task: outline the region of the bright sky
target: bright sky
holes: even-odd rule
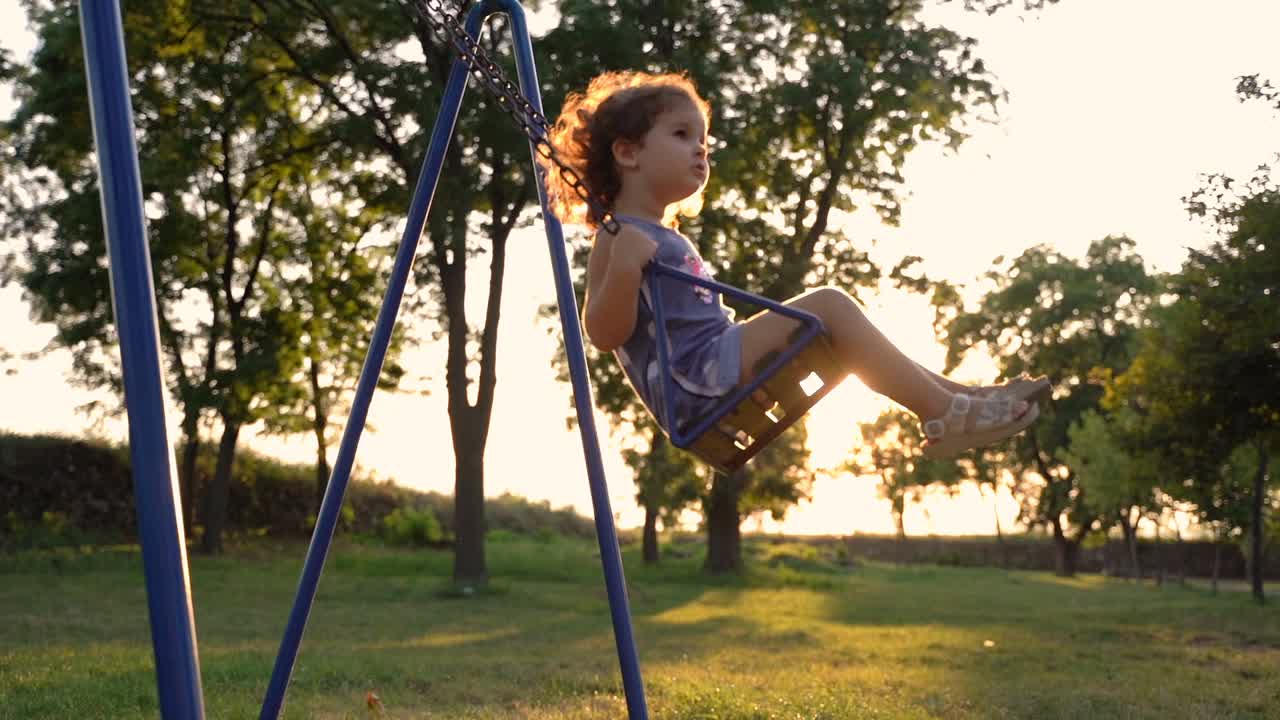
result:
[[[901,228],[886,228],[871,217],[854,218],[851,228],[886,266],[906,254],[922,255],[927,273],[965,283],[983,273],[995,256],[1016,254],[1031,244],[1050,243],[1069,254],[1081,254],[1090,242],[1108,234],[1128,234],[1155,269],[1176,270],[1188,246],[1202,246],[1210,237],[1187,217],[1180,199],[1197,187],[1199,174],[1220,171],[1242,177],[1280,147],[1280,124],[1262,105],[1240,105],[1233,92],[1237,75],[1258,73],[1280,81],[1280,56],[1274,50],[1274,29],[1280,26],[1280,4],[1248,0],[1197,3],[1154,0],[1061,0],[1061,4],[1028,19],[1009,12],[990,17],[960,12],[958,2],[928,11],[926,18],[979,39],[979,53],[1010,95],[997,126],[980,126],[957,154],[923,146],[910,157],[904,172],[912,195],[904,202]],[[553,379],[551,341],[535,321],[537,308],[555,297],[545,238],[537,227],[512,238],[500,331],[497,392],[487,460],[487,494],[510,492],[591,513],[580,436],[564,428],[572,393]],[[412,487],[453,492],[453,462],[442,381],[431,396],[378,394],[369,418],[378,431],[363,436],[358,465]],[[67,385],[68,355],[61,351],[0,380],[0,428],[20,432],[84,433],[88,423],[74,408],[93,397]],[[874,479],[819,476],[812,502],[795,507],[782,523],[751,521],[743,527],[799,533],[893,532],[887,502],[877,499]],[[908,534],[993,533],[995,511],[1007,529],[1017,511],[1007,492],[995,508],[968,487],[956,499],[938,495],[908,509],[905,522]],[[836,464],[851,447],[857,422],[872,419],[886,403],[852,379],[812,412],[815,460],[821,465]],[[933,338],[925,300],[888,290],[868,299],[869,311],[891,338],[925,365],[940,368],[944,350]],[[39,349],[53,333],[31,323],[17,288],[0,288],[0,336],[8,350],[22,352]],[[640,524],[631,477],[600,417],[604,457],[614,511],[623,527]],[[15,2],[0,5],[1,45],[25,59],[35,43]],[[305,437],[287,443],[242,436],[242,442],[286,458],[309,461],[314,449]],[[443,376],[443,343],[409,358],[415,373]],[[990,379],[991,364],[977,357],[958,371],[958,379]],[[13,112],[12,96],[0,88],[0,118]],[[481,317],[484,292],[473,292],[471,317]],[[123,438],[123,424],[109,423],[98,432]],[[169,413],[170,439],[177,437],[176,412]],[[487,268],[480,267],[474,282],[485,283]]]

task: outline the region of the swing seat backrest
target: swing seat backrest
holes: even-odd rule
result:
[[[730,397],[709,414],[714,417],[719,414],[720,418],[697,436],[673,438],[673,443],[693,453],[709,465],[721,472],[730,472],[741,467],[799,419],[824,396],[838,385],[848,374],[839,364],[826,335],[821,333],[814,336],[788,361],[769,375],[756,378],[761,381],[754,390],[741,399]],[[765,370],[776,357],[768,357],[759,364],[758,373]],[[804,341],[797,337],[793,341]]]
[[[751,381],[730,393],[705,416],[680,426],[669,417],[664,424],[675,446],[690,451],[718,471],[729,472],[739,468],[798,420],[848,374],[836,357],[820,320],[812,314],[712,280],[660,265],[653,265],[648,272],[656,330],[660,372],[663,378],[664,407],[671,409],[674,390],[666,348],[665,312],[656,277],[664,274],[695,284],[796,319],[801,324],[791,336],[787,347],[762,359],[756,368]]]

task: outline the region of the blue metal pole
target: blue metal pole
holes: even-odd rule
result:
[[[275,663],[260,716],[260,720],[273,720],[279,716],[325,561],[337,524],[359,441],[366,422],[369,406],[381,372],[415,254],[440,176],[448,146],[455,127],[465,89],[468,71],[465,63],[455,60],[452,64],[441,109],[434,126],[427,156],[418,179],[389,283],[356,389],[351,412],[344,430],[335,464],[323,499],[305,562],[295,600]],[[466,30],[477,38],[483,16],[477,6],[467,18]]]
[[[564,334],[577,415],[587,467],[597,534],[629,716],[633,720],[647,720],[648,713],[638,656],[633,637],[629,604],[618,540],[616,534],[593,412],[593,403],[576,302],[561,224],[548,208],[542,174],[537,174],[537,188],[554,271],[558,305]],[[485,5],[507,13],[510,19],[521,92],[538,112],[542,112],[541,101],[531,43],[523,8],[517,0],[486,0]],[[531,142],[530,147],[536,167],[536,148]]]
[[[114,314],[119,337],[139,531],[142,547],[161,716],[167,720],[204,718],[204,709],[176,466],[167,438],[165,397],[160,361],[158,329],[129,89],[121,17],[117,0],[85,0],[79,5],[104,222],[106,232]]]

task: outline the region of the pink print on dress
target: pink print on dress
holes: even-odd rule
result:
[[[701,278],[712,279],[711,275],[706,269],[701,259],[695,255],[686,254],[684,257],[684,264],[690,273]],[[707,288],[695,285],[693,288],[694,292],[704,304],[710,304],[714,301],[713,293]]]

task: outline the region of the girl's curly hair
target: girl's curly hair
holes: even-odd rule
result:
[[[658,116],[681,102],[692,102],[709,126],[711,105],[699,95],[694,83],[685,75],[676,73],[654,74],[638,71],[605,72],[591,80],[585,92],[569,94],[548,138],[561,158],[578,176],[602,208],[612,210],[621,188],[621,178],[614,163],[612,147],[616,139],[639,142],[654,125]],[[539,155],[539,161],[546,171],[546,186],[549,206],[556,217],[566,224],[582,223],[595,232],[604,219],[580,197],[551,161]],[[692,216],[701,209],[702,193],[683,200],[676,208],[678,214]]]

